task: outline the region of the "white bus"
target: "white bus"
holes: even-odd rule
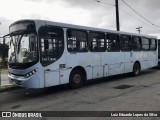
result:
[[[158,59],[160,59],[160,39],[158,39]]]
[[[158,39],[158,66],[160,66],[160,39]]]
[[[130,33],[113,31],[104,29],[94,28],[54,22],[47,21],[41,20],[20,20],[10,25],[9,29],[11,38],[9,52],[8,63],[9,75],[10,81],[17,85],[22,87],[33,88],[41,88],[59,85],[62,84],[68,84],[72,88],[77,88],[82,86],[88,80],[126,73],[133,73],[135,76],[139,74],[141,70],[157,66],[158,62],[158,51],[157,38],[152,36],[135,34]]]

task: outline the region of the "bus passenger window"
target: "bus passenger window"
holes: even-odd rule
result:
[[[157,49],[156,45],[157,47],[156,40],[157,39],[150,39],[150,50],[156,50]]]
[[[106,51],[105,42],[105,34],[104,33],[96,32],[90,32],[89,35],[89,40],[91,43],[91,51],[98,52],[102,52]]]
[[[123,35],[121,35],[120,39],[121,37],[121,50],[124,51],[131,51],[132,50],[131,43],[131,36]]]
[[[147,38],[142,38],[142,50],[149,50],[149,39]]]
[[[82,30],[80,30],[68,29],[67,32],[67,47],[69,52],[84,52],[88,51],[87,32]]]
[[[106,43],[107,49],[109,52],[113,52],[120,51],[120,47],[119,36],[118,34],[109,34],[111,33],[107,34],[107,38]]]
[[[133,36],[132,39],[132,50],[135,51],[140,51],[141,49],[141,38],[139,37]]]

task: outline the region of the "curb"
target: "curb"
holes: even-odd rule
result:
[[[5,86],[1,86],[0,89],[0,93],[4,92],[8,92],[8,91],[21,89],[22,88],[17,86],[11,85],[7,85]]]

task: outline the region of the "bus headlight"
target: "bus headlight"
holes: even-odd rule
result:
[[[39,69],[35,69],[25,75],[26,79],[27,78],[35,74],[38,70]]]

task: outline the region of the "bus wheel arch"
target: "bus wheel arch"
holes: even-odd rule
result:
[[[133,73],[132,71],[133,76],[138,76],[140,73],[141,69],[141,65],[139,61],[136,61],[133,66]]]
[[[84,68],[80,66],[76,66],[78,67],[73,68],[70,74],[69,79],[69,87],[74,89],[77,88],[78,88],[84,85],[85,82],[87,77],[86,76],[86,72]]]

